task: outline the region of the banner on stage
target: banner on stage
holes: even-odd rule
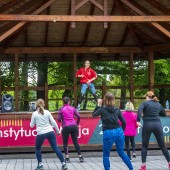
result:
[[[34,146],[35,144],[36,132],[35,128],[30,128],[30,119],[12,119],[10,120],[0,120],[0,147],[4,147],[25,146]],[[82,118],[78,127],[79,131],[79,135],[78,138],[79,144],[85,145],[90,144],[102,144],[102,136],[103,138],[102,126],[101,121],[99,117],[95,118],[90,117],[92,118]],[[163,117],[165,118],[161,118],[161,120],[163,127],[164,136],[165,142],[170,142],[170,117]],[[135,139],[136,143],[141,143],[141,133],[142,129],[138,128],[137,130],[138,134]],[[57,139],[57,143],[58,145],[62,145],[62,136],[60,135],[56,135]],[[154,136],[151,136],[150,142],[154,143],[156,140]],[[57,122],[58,125],[61,133],[62,128],[60,123]],[[45,141],[44,145],[48,146],[49,145],[48,141]],[[72,144],[72,141],[70,137],[69,140],[69,144]]]

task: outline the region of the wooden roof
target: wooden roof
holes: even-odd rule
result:
[[[154,51],[154,59],[164,58],[168,58],[170,53],[170,0],[83,0],[6,0],[4,1],[0,1],[0,60],[3,61],[12,60],[15,53],[20,53],[20,60],[65,61],[72,60],[71,53],[78,53],[78,60],[82,60],[85,58],[89,58],[92,60],[127,60],[130,54],[135,52],[134,59],[147,59],[146,53],[149,51]]]

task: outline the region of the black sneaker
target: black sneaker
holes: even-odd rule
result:
[[[71,163],[70,158],[65,158],[65,162],[68,163],[70,163],[70,161]]]
[[[62,165],[62,170],[67,170],[68,169],[66,163]]]
[[[136,158],[136,153],[134,153],[132,154],[133,158]]]
[[[39,164],[35,170],[44,170],[43,165],[40,165],[39,167]]]
[[[84,162],[84,158],[81,156],[80,158],[79,156],[79,161],[82,162]]]

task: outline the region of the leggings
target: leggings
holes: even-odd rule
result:
[[[165,146],[164,138],[163,135],[163,131],[162,126],[160,121],[156,121],[148,120],[146,121],[144,121],[142,132],[142,154],[141,152],[142,156],[142,163],[145,163],[146,161],[147,153],[147,149],[149,144],[149,140],[152,133],[153,133],[157,141],[158,145],[162,151],[162,152],[165,157],[168,163],[169,161],[170,163],[170,156],[168,151],[166,147]]]
[[[125,144],[128,157],[131,159],[130,148],[130,144],[131,142],[132,152],[135,153],[135,136],[125,136]]]
[[[38,159],[38,163],[41,162],[42,162],[41,147],[43,144],[46,138],[48,140],[51,146],[51,147],[56,154],[62,163],[63,161],[64,163],[64,158],[61,151],[57,146],[56,141],[56,137],[54,131],[50,132],[40,135],[37,135],[36,138],[36,152],[35,150],[37,161]]]
[[[70,133],[71,135],[71,137],[76,150],[79,156],[80,155],[81,155],[80,147],[78,143],[77,136],[78,138],[78,129],[77,125],[73,125],[75,126],[67,126],[62,129],[62,133],[63,143],[64,151],[65,155],[68,155],[68,140]]]
[[[109,158],[111,149],[113,144],[115,143],[116,145],[116,147],[118,154],[126,165],[128,166],[129,170],[133,170],[133,167],[131,162],[128,156],[125,154],[124,149],[124,133],[122,129],[123,128],[118,128],[110,130],[105,130],[103,133],[103,161],[104,169],[106,170],[110,170],[110,163]]]

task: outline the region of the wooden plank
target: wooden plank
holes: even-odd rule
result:
[[[6,54],[12,54],[16,53],[21,54],[38,54],[49,53],[47,54],[54,53],[66,53],[64,54],[69,53],[67,54],[74,53],[128,53],[132,52],[137,53],[141,53],[142,51],[142,49],[137,47],[8,47],[10,48],[3,49],[2,52]]]
[[[30,22],[28,21],[35,22],[107,22],[130,22],[166,22],[170,22],[170,15],[152,16],[153,15],[147,16],[83,16],[85,15],[77,16],[58,15],[26,15],[8,14],[0,14],[0,21],[21,21]]]

